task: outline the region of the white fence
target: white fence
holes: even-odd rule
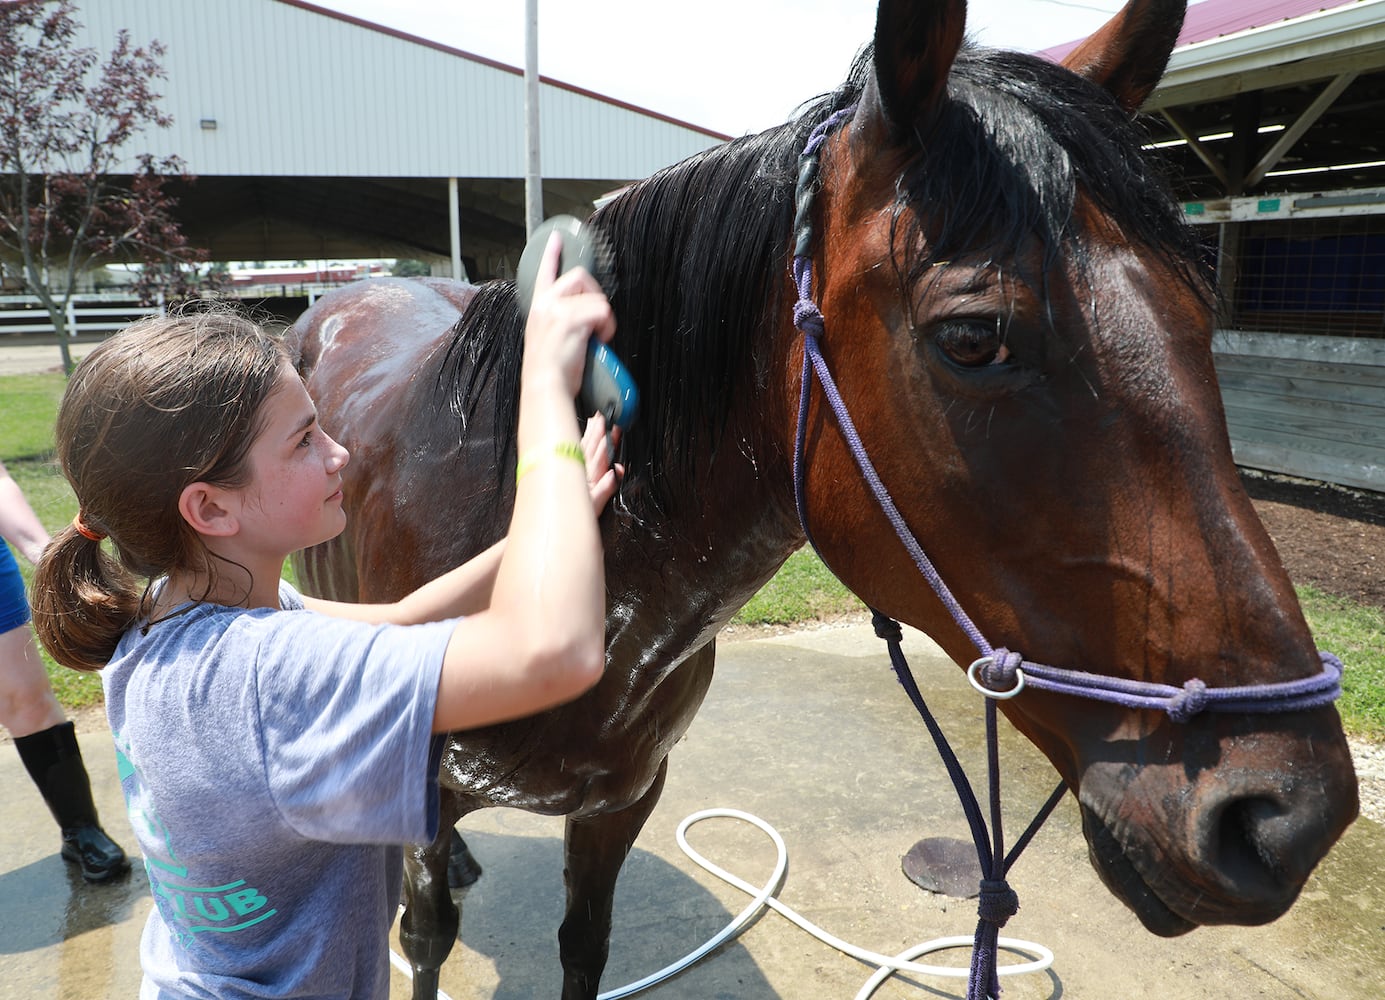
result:
[[[162,313],[163,305],[144,306],[124,294],[94,293],[74,296],[67,303],[65,313],[69,336],[107,333],[118,330],[143,317]],[[36,296],[0,296],[0,336],[11,334],[52,335],[55,331],[49,315]]]

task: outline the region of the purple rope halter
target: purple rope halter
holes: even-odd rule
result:
[[[798,295],[793,310],[794,324],[805,336],[794,458],[794,489],[798,516],[808,540],[816,548],[807,520],[803,466],[811,376],[816,378],[863,477],[923,577],[982,656],[968,668],[968,679],[985,697],[991,826],[989,834],[971,785],[921,695],[903,655],[899,624],[872,607],[875,632],[888,643],[893,669],[928,728],[952,778],[972,830],[982,870],[978,923],[967,1000],[982,1000],[1000,995],[995,951],[999,929],[1018,909],[1018,900],[1004,875],[1061,799],[1066,787],[1061,783],[1008,855],[1004,853],[1000,805],[996,700],[1015,697],[1027,687],[1107,702],[1130,708],[1164,710],[1174,722],[1185,723],[1201,712],[1268,713],[1306,710],[1331,704],[1341,693],[1342,663],[1331,653],[1319,652],[1323,670],[1313,677],[1270,684],[1210,688],[1197,678],[1177,687],[1036,664],[1003,647],[993,647],[950,592],[895,505],[868,456],[822,354],[819,342],[825,331],[825,318],[814,300],[812,283],[813,205],[819,173],[819,151],[830,132],[854,113],[855,105],[835,112],[813,130],[801,155],[796,194],[792,275]]]

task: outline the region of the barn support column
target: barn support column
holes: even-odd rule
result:
[[[1240,255],[1242,240],[1242,223],[1225,222],[1219,225],[1218,248],[1216,267],[1216,283],[1220,300],[1217,327],[1224,330],[1231,327],[1235,313]]]
[[[540,143],[540,78],[538,68],[538,0],[526,0],[524,131],[525,155],[525,236],[531,235],[544,219]]]
[[[1227,196],[1236,197],[1245,194],[1250,164],[1257,153],[1261,120],[1262,95],[1258,92],[1239,94],[1233,104],[1232,119],[1232,134],[1226,162]],[[1238,276],[1243,233],[1241,223],[1227,220],[1219,228],[1219,244],[1216,279],[1220,301],[1218,328],[1225,329],[1231,326],[1236,308]]]
[[[448,177],[448,186],[449,220],[451,263],[451,275],[455,280],[464,281],[469,280],[462,265],[461,254],[458,177]]]

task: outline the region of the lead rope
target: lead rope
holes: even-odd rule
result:
[[[1340,696],[1343,665],[1331,652],[1318,653],[1324,669],[1313,677],[1272,684],[1210,688],[1196,677],[1176,687],[1036,664],[1005,648],[993,647],[958,603],[915,538],[872,465],[822,355],[819,342],[825,331],[825,320],[812,295],[813,204],[819,175],[818,151],[830,132],[854,113],[855,105],[836,111],[813,130],[800,157],[795,200],[793,278],[797,294],[793,312],[794,324],[803,334],[803,359],[793,467],[795,504],[807,541],[817,550],[808,523],[803,472],[810,376],[816,376],[861,473],[917,568],[958,625],[982,655],[967,668],[968,681],[984,696],[991,824],[989,831],[969,781],[920,693],[901,649],[899,624],[872,607],[875,632],[888,643],[893,670],[924,721],[952,780],[971,829],[983,875],[967,1000],[986,1000],[1000,995],[996,951],[999,930],[1018,909],[1018,899],[1006,880],[1006,873],[1064,795],[1065,785],[1060,783],[1007,857],[1004,851],[1001,819],[996,700],[1017,696],[1026,686],[1141,709],[1160,709],[1181,724],[1202,711],[1256,713],[1295,711],[1325,706]]]
[[[1000,930],[1019,909],[1018,897],[1005,879],[1010,867],[1060,801],[1067,787],[1060,783],[1030,825],[1009,857],[1005,856],[1001,818],[996,700],[986,699],[985,721],[991,820],[989,830],[970,781],[940,727],[923,698],[902,651],[902,633],[897,622],[872,607],[873,624],[877,635],[886,641],[895,674],[925,724],[952,781],[972,833],[982,875],[966,1000],[987,1000],[1000,994],[997,951]],[[816,551],[805,513],[804,483],[802,473],[810,373],[816,374],[859,467],[892,524],[925,577],[955,617],[965,621],[969,637],[981,648],[986,640],[966,616],[903,521],[868,458],[820,353],[819,339],[825,331],[825,319],[812,297],[812,206],[819,169],[818,151],[829,132],[853,113],[854,106],[837,111],[813,130],[801,158],[797,184],[793,275],[798,294],[794,309],[794,324],[804,335],[804,356],[794,458],[795,501],[805,534]]]
[[[1063,798],[1068,788],[1061,780],[1009,853],[1005,854],[1001,812],[996,699],[985,698],[985,724],[989,802],[991,821],[989,832],[968,777],[923,698],[902,651],[900,623],[871,608],[875,633],[887,642],[892,666],[902,687],[923,720],[952,781],[972,833],[982,874],[978,904],[978,924],[974,936],[967,1000],[983,1000],[1000,995],[998,960],[999,931],[1019,909],[1018,897],[1006,880],[1009,870]],[[980,984],[985,984],[987,993],[977,992]]]

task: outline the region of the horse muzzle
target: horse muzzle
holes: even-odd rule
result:
[[[1163,764],[1096,763],[1086,770],[1078,793],[1091,862],[1104,883],[1155,934],[1172,938],[1203,924],[1259,925],[1278,919],[1293,904],[1314,868],[1355,818],[1359,807],[1355,773],[1333,711],[1334,740],[1323,731],[1318,740],[1281,726],[1275,732],[1228,737],[1221,747],[1219,765],[1189,774],[1189,764],[1175,756]]]

